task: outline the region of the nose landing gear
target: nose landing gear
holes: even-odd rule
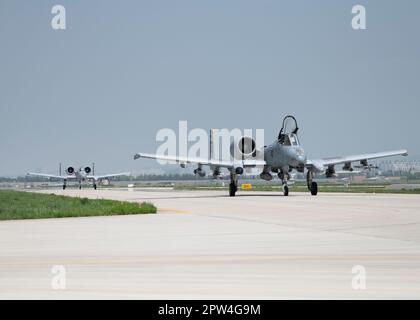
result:
[[[289,194],[289,189],[286,183],[284,186],[283,184],[283,194],[284,196],[288,196]]]

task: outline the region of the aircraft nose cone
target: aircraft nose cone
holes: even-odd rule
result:
[[[304,151],[300,148],[296,148],[289,153],[289,157],[290,165],[294,167],[300,167],[305,164],[306,164],[306,155]]]
[[[307,158],[305,153],[301,150],[300,150],[294,155],[293,159],[294,165],[295,167],[299,167],[306,164],[306,162]]]
[[[302,155],[298,155],[296,158],[296,159],[299,164],[303,164],[306,163],[306,156]]]

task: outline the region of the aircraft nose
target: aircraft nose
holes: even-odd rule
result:
[[[293,167],[300,167],[305,164],[306,164],[306,156],[304,152],[301,148],[295,148],[291,150],[290,150],[288,154],[289,161],[289,165],[291,165]]]
[[[295,163],[294,164],[295,166],[299,166],[305,164],[306,164],[306,159],[307,161],[306,155],[302,149],[297,149],[295,154],[294,155],[293,159]]]
[[[306,162],[306,157],[303,153],[303,155],[298,155],[296,158],[296,159],[299,164],[305,164]]]

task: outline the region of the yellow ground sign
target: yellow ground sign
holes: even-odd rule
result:
[[[248,183],[245,183],[241,185],[241,189],[244,190],[251,190],[252,188],[252,184]]]

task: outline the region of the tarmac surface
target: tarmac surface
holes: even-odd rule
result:
[[[169,189],[119,189],[47,190],[43,192],[95,198],[105,198],[132,201],[152,201],[158,208],[158,214],[33,220],[0,221],[0,298],[5,299],[74,299],[94,298],[99,299],[277,299],[404,299],[420,299],[420,195],[320,193],[316,198],[305,193],[297,193],[284,197],[275,192],[239,192],[235,198],[226,197],[226,191],[176,191]]]

